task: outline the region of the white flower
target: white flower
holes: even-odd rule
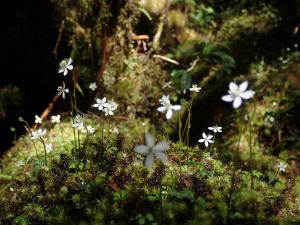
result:
[[[86,128],[87,132],[91,134],[93,134],[95,132],[95,128],[90,125],[89,124]]]
[[[117,109],[118,105],[115,101],[111,100],[110,99],[107,103],[107,105],[104,109],[103,111],[105,112],[105,116],[112,115],[114,115],[114,111]]]
[[[95,91],[97,88],[96,82],[92,82],[94,83],[90,83],[89,88],[90,89],[93,91]]]
[[[213,143],[213,141],[211,139],[213,136],[209,134],[207,136],[203,131],[202,136],[203,138],[198,140],[198,142],[202,143],[203,141],[205,145],[207,148],[209,144],[209,143]]]
[[[193,92],[198,92],[199,93],[202,88],[200,87],[197,86],[199,85],[193,84],[191,88],[189,90]]]
[[[249,99],[253,97],[255,93],[254,91],[250,90],[246,90],[248,86],[248,81],[243,81],[239,86],[236,84],[232,82],[230,82],[229,87],[228,95],[223,96],[222,99],[224,101],[229,102],[233,102],[233,107],[236,108],[240,107],[242,103],[242,99]]]
[[[47,144],[45,144],[47,154],[48,153],[49,153],[53,151],[53,147],[51,143]]]
[[[169,119],[171,118],[173,113],[172,110],[180,110],[181,108],[181,106],[179,105],[171,105],[169,98],[169,96],[164,96],[164,94],[160,100],[159,100],[162,106],[156,109],[160,112],[165,112],[166,110],[166,118]]]
[[[216,126],[211,126],[213,127],[208,127],[208,129],[214,131],[212,132],[216,133],[220,132],[221,134],[222,130],[222,127]]]
[[[41,124],[42,122],[42,118],[37,115],[35,115],[35,123],[38,124],[38,123]]]
[[[55,123],[60,123],[60,120],[61,116],[59,115],[54,115],[56,116],[52,116],[51,119],[52,121],[50,122]]]
[[[153,165],[154,161],[154,156],[160,160],[165,163],[166,162],[168,161],[168,158],[165,152],[168,148],[169,150],[169,146],[168,142],[162,141],[158,143],[155,146],[155,141],[153,137],[150,133],[146,133],[145,135],[145,139],[146,145],[139,145],[134,148],[134,151],[139,154],[146,156],[145,161],[145,163],[144,161],[146,167],[150,167]]]
[[[65,83],[63,81],[63,85],[58,87],[57,89],[59,97],[61,94],[62,96],[62,98],[65,99],[65,94],[68,93],[69,93],[69,89],[65,87]]]
[[[32,141],[34,139],[36,139],[41,138],[44,134],[45,136],[46,130],[44,130],[40,128],[41,129],[39,129],[36,131],[32,131],[31,136]]]
[[[285,170],[287,166],[286,164],[282,163],[281,162],[278,166],[280,172],[285,172]]]
[[[68,72],[68,70],[73,70],[73,65],[71,65],[72,63],[72,58],[68,58],[70,59],[65,59],[61,61],[59,65],[59,69],[58,73],[63,73],[64,76],[66,76]]]
[[[115,126],[115,128],[108,130],[112,133],[118,134],[119,132],[119,131]]]
[[[84,129],[84,125],[82,117],[79,115],[78,115],[74,118],[74,122],[72,126],[78,130],[80,130]]]
[[[101,99],[97,98],[96,100],[96,104],[93,104],[92,106],[97,108],[102,111],[108,106],[108,103],[106,101],[106,97],[105,97]]]

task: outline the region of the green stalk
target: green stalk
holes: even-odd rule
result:
[[[40,140],[42,143],[44,148],[44,152],[45,164],[47,167],[47,155],[46,146],[44,141],[40,136]]]
[[[210,147],[209,151],[211,156],[213,156],[212,151],[213,146],[215,142],[215,138],[216,134],[214,131],[213,138],[213,142]]]
[[[249,169],[251,177],[251,189],[253,189],[254,183],[252,167],[252,156],[253,150],[252,141],[253,143],[252,138],[252,122],[254,119],[256,111],[256,101],[254,101],[254,108],[250,122],[250,127],[249,144]]]
[[[228,207],[226,219],[226,224],[228,223],[230,210],[231,210],[232,202],[232,197],[234,190],[235,177],[236,171],[236,166],[234,164],[234,160],[233,163],[233,168],[231,180],[230,190],[229,192]],[[240,145],[242,133],[244,129],[243,123],[241,124],[239,123],[239,131],[238,142],[236,152],[236,154],[238,154],[240,149]],[[239,120],[241,117],[242,114],[243,116],[243,113],[239,113],[238,116]],[[242,121],[238,121],[240,122]]]

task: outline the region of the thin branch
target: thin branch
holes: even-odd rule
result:
[[[62,20],[61,23],[59,30],[58,36],[55,44],[54,50],[52,51],[56,58],[57,58],[57,51],[59,44],[60,44],[63,31],[64,27],[64,20]]]

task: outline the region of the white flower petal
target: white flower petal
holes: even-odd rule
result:
[[[207,141],[204,142],[204,143],[207,148],[208,146],[209,145]]]
[[[213,141],[209,139],[208,138],[207,142],[212,143],[213,143]]]
[[[243,92],[247,89],[248,85],[248,81],[246,81],[242,82],[239,86],[240,93],[241,92]]]
[[[181,106],[179,105],[174,105],[170,107],[174,110],[180,110],[181,108]]]
[[[73,62],[72,58],[69,58],[68,61],[67,65],[73,64],[71,63]]]
[[[149,150],[149,147],[144,145],[139,145],[135,147],[134,150],[135,152],[140,154],[143,155],[147,155]]]
[[[73,65],[70,65],[68,66],[67,67],[68,70],[73,70]]]
[[[145,139],[146,145],[150,147],[154,147],[155,142],[154,138],[150,133],[146,133],[145,135]]]
[[[156,151],[155,156],[164,163],[166,163],[168,160],[168,158],[166,154],[162,152],[157,152]]]
[[[249,99],[253,97],[255,93],[255,92],[251,90],[247,90],[249,91],[246,91],[242,93],[241,92],[241,97],[244,99]]]
[[[236,108],[240,107],[242,103],[242,98],[240,97],[236,97],[233,102],[233,107]]]
[[[64,76],[66,76],[68,72],[67,69],[64,69]]]
[[[226,95],[222,97],[222,100],[226,102],[232,102],[234,100],[234,96],[232,95]]]
[[[203,131],[202,136],[205,140],[207,137],[207,136]]]
[[[167,151],[165,150],[169,149],[169,145],[168,142],[162,141],[160,142],[154,146],[153,150],[154,152],[158,152]]]
[[[164,106],[160,107],[156,109],[160,112],[163,112],[167,110],[168,109]]]
[[[167,119],[170,119],[172,116],[172,110],[170,109],[168,109],[166,116]]]
[[[235,91],[238,90],[238,87],[236,83],[232,82],[230,82],[229,87],[229,88],[231,91]]]
[[[199,139],[198,142],[202,143],[203,141],[204,143],[205,139]]]
[[[154,157],[153,153],[150,153],[146,156],[145,161],[145,166],[147,167],[151,167],[152,166],[154,161]]]

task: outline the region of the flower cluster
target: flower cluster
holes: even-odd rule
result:
[[[96,103],[92,105],[94,107],[99,109],[97,110],[103,111],[105,114],[105,116],[112,115],[114,115],[114,111],[117,109],[118,105],[114,100],[109,100],[107,101],[106,97],[105,97],[101,99],[97,98],[96,101]]]
[[[204,131],[202,134],[202,138],[197,141],[204,144],[207,148],[209,145],[210,144],[214,143],[214,140],[211,140],[214,136],[215,135],[207,134]],[[219,132],[220,134],[222,131],[222,127],[220,127],[216,125],[215,126],[209,127],[207,128],[210,130],[214,132],[215,134]]]

